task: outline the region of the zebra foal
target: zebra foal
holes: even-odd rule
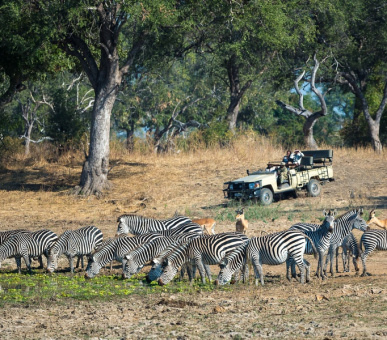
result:
[[[23,258],[30,273],[32,273],[31,268],[31,264],[30,259],[44,255],[47,257],[47,253],[49,249],[58,238],[56,234],[49,230],[44,229],[39,231],[31,232],[24,232],[18,233],[12,237],[8,238],[0,247],[0,264],[5,259],[10,257]],[[19,261],[18,266],[18,272],[21,273],[21,261]]]
[[[89,226],[74,230],[67,230],[60,236],[55,244],[49,249],[48,254],[47,271],[51,273],[57,270],[58,258],[63,254],[67,256],[70,267],[70,272],[73,273],[74,269],[73,258],[78,255],[78,260],[79,262],[79,257],[90,256],[93,250],[99,247],[103,241],[103,235],[100,229],[94,226]]]
[[[367,258],[375,249],[380,250],[387,250],[387,231],[385,230],[370,229],[364,232],[360,240],[360,244],[361,256],[363,267],[363,272],[361,276],[370,276],[371,274],[367,272],[366,266],[366,262]],[[364,245],[364,251],[361,249]]]

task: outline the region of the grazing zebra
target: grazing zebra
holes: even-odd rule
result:
[[[117,222],[119,223],[117,229],[117,234],[126,234],[130,233],[134,235],[139,235],[152,232],[159,232],[164,230],[173,229],[191,222],[191,221],[188,217],[178,216],[165,220],[159,220],[136,215],[123,215],[117,218]]]
[[[297,230],[288,230],[259,237],[255,237],[248,240],[244,246],[240,247],[221,261],[221,270],[216,281],[217,284],[224,284],[230,281],[232,274],[245,263],[252,262],[255,274],[255,284],[258,285],[259,279],[264,286],[264,279],[262,269],[262,264],[277,265],[287,262],[287,266],[289,266],[287,259],[291,256],[301,271],[301,277],[300,282],[305,284],[305,268],[306,270],[306,281],[309,282],[309,262],[303,259],[303,255],[305,250],[305,243],[308,239],[313,248],[313,241],[305,234]],[[316,247],[314,248],[315,254],[317,253]],[[290,275],[286,276],[290,280]]]
[[[158,238],[162,238],[163,236],[159,234],[155,233],[149,233],[147,234],[141,235],[134,237],[124,236],[118,237],[106,243],[104,247],[100,247],[96,252],[89,257],[88,265],[86,269],[85,278],[89,279],[97,275],[102,267],[114,260],[121,262],[124,268],[126,260],[124,256],[136,248],[145,243],[151,242]]]
[[[367,272],[366,265],[366,261],[369,254],[376,249],[379,250],[387,250],[387,231],[385,230],[370,229],[364,232],[360,240],[360,244],[361,256],[363,267],[363,272],[361,276],[366,276],[366,275],[370,276],[371,274]],[[364,244],[364,253],[362,247]]]
[[[4,243],[5,241],[11,237],[12,237],[19,233],[29,233],[30,231],[22,229],[16,229],[18,230],[13,230],[0,232],[0,245]],[[15,257],[17,268],[21,268],[21,258],[19,257]],[[40,266],[39,268],[43,269],[43,264],[41,256],[39,258]]]
[[[317,276],[320,276],[324,281],[326,277],[323,273],[323,263],[324,257],[326,253],[330,246],[330,242],[333,234],[334,228],[334,217],[335,213],[330,211],[330,209],[327,213],[324,209],[324,214],[325,218],[322,224],[316,228],[312,230],[304,228],[304,224],[296,224],[291,227],[290,226],[290,230],[300,230],[312,240],[313,244],[311,244],[309,240],[306,241],[305,254],[314,254],[313,245],[318,251],[318,257]],[[295,265],[294,261],[290,261],[292,269],[292,277],[296,277],[295,269]],[[290,273],[287,273],[288,278]]]
[[[162,237],[157,239],[152,242],[144,244],[129,253],[125,257],[126,261],[123,273],[123,278],[128,279],[133,275],[138,273],[142,269],[146,263],[150,261],[161,253],[167,248],[173,245],[178,245],[189,241],[200,236],[199,234],[195,233],[183,233],[183,234],[171,236]]]
[[[12,237],[8,238],[0,247],[0,264],[5,259],[10,257],[14,257],[19,258],[23,257],[27,267],[31,274],[31,267],[30,258],[38,257],[44,254],[47,258],[47,252],[48,250],[58,238],[56,234],[49,230],[44,229],[39,231],[31,232],[24,232],[18,233]],[[21,261],[19,261],[18,266],[18,272],[21,273]]]
[[[214,265],[219,263],[225,255],[248,240],[248,239],[244,234],[238,233],[223,233],[221,234],[206,236],[208,235],[202,236],[182,245],[178,246],[172,254],[164,259],[162,266],[163,267],[163,271],[158,281],[159,285],[163,285],[169,283],[174,277],[179,268],[189,261],[193,266],[198,268],[201,276],[202,282],[205,283],[206,273],[210,281],[211,279],[210,273],[206,272],[204,265]],[[194,276],[195,268],[193,274],[192,280]]]
[[[51,273],[57,269],[58,259],[64,253],[68,258],[70,266],[70,272],[74,273],[73,257],[78,256],[78,259],[84,255],[90,256],[93,250],[100,246],[103,240],[103,235],[100,229],[94,226],[89,226],[74,230],[67,230],[59,237],[57,242],[48,250],[48,256],[47,271]]]
[[[359,261],[360,252],[358,243],[355,237],[351,231],[344,239],[341,246],[342,248],[342,252],[343,270],[344,272],[348,272],[350,271],[349,266],[350,268],[349,262],[350,264],[349,257],[352,255],[354,267],[356,272],[360,271],[359,270],[358,259]],[[338,249],[337,247],[336,254],[336,271],[339,272],[338,255]]]

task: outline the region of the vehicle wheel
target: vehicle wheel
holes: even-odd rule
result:
[[[311,179],[307,185],[307,189],[309,196],[314,197],[316,197],[320,195],[321,191],[321,186],[319,182],[315,179]]]
[[[262,188],[260,192],[260,200],[262,205],[270,205],[273,201],[273,192],[268,188]]]

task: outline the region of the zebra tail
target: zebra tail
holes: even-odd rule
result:
[[[318,252],[313,241],[310,237],[305,234],[304,233],[305,238],[307,238],[310,242],[311,245],[313,249],[313,254],[315,259],[318,259]]]

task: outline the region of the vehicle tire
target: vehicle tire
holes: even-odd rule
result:
[[[273,201],[273,192],[268,188],[262,188],[260,192],[260,201],[262,205],[270,205]]]
[[[318,180],[314,179],[311,179],[307,185],[307,189],[309,196],[314,197],[316,197],[320,195],[321,191],[321,186]]]

